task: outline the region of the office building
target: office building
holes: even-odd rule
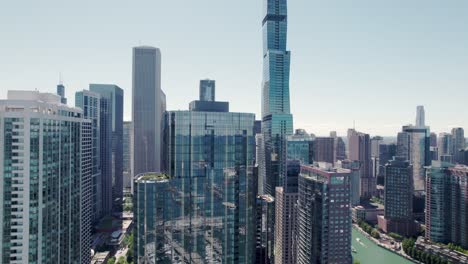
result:
[[[389,143],[391,144],[380,144],[379,151],[380,151],[379,158],[379,165],[377,177],[377,183],[381,185],[385,185],[384,184],[385,166],[389,161],[393,159],[393,157],[397,155],[396,153],[397,145],[393,143]]]
[[[276,187],[275,214],[275,229],[274,252],[275,252],[274,259],[275,259],[274,263],[296,263],[296,239],[295,241],[297,218],[296,204],[298,197],[298,179],[300,171],[300,162],[296,160],[294,161],[288,161],[287,168],[287,173],[284,186]]]
[[[336,140],[336,155],[335,153],[336,160],[345,160],[347,159],[346,152],[346,145],[342,137],[337,137]]]
[[[91,161],[91,124],[82,118],[82,109],[69,107],[61,103],[61,99],[58,95],[33,91],[8,91],[8,99],[0,101],[0,168],[1,174],[0,195],[0,230],[2,241],[0,252],[1,263],[89,263],[91,254],[91,230],[90,222],[91,212],[90,203],[92,166]]]
[[[350,182],[350,196],[351,204],[352,206],[356,206],[360,204],[360,186],[361,188],[360,179],[360,162],[358,161],[344,160],[342,161],[338,162],[337,167],[341,167],[341,168],[350,170],[350,176],[349,174]]]
[[[378,216],[378,223],[380,229],[387,233],[397,233],[405,237],[409,237],[417,234],[418,230],[418,225],[415,223],[413,215],[413,170],[411,164],[403,157],[396,157],[385,165],[385,190],[384,194],[385,208],[383,216]]]
[[[441,133],[439,134],[438,143],[438,160],[441,161],[452,163],[453,161],[453,152],[452,135],[448,133]]]
[[[274,219],[271,218],[275,216],[275,199],[270,195],[264,195],[266,194],[257,196],[256,203],[256,224],[255,247],[255,264],[269,264],[274,263],[274,231]]]
[[[132,135],[132,128],[133,126],[131,121],[125,121],[123,124],[123,185],[124,189],[130,189],[132,194],[133,192],[133,178],[131,170],[132,168],[131,164],[132,150],[133,150],[132,143],[133,142]]]
[[[357,131],[353,129],[348,129],[349,160],[354,161],[359,161],[360,165],[360,197],[366,199],[372,197],[376,192],[376,179],[373,175],[372,170],[371,149],[370,138],[368,134],[362,133]]]
[[[434,242],[445,243],[453,243],[468,249],[468,212],[466,209],[468,206],[468,167],[461,165],[453,165],[449,163],[439,162],[433,162],[431,168],[427,171],[426,196],[426,238]]]
[[[57,95],[61,96],[60,97],[60,99],[61,103],[66,105],[67,103],[67,98],[65,96],[65,86],[61,83],[57,85]]]
[[[299,160],[303,164],[308,164],[312,163],[310,155],[310,149],[313,143],[313,138],[305,130],[301,129],[297,129],[294,135],[290,135],[286,136],[287,138],[287,160]]]
[[[215,80],[200,80],[200,100],[196,100],[189,103],[189,111],[210,112],[229,112],[229,103],[227,102],[215,101]]]
[[[168,111],[166,115],[166,122],[165,137],[168,143],[168,156],[167,173],[171,176],[172,200],[174,204],[172,216],[170,220],[172,232],[171,244],[174,249],[174,260],[193,263],[211,263],[215,262],[228,263],[252,263],[255,259],[255,205],[257,194],[257,179],[254,173],[255,158],[254,153],[255,144],[254,125],[255,118],[254,114],[244,113],[205,111]]]
[[[149,263],[171,263],[172,254],[170,253],[176,249],[170,248],[171,245],[170,236],[165,233],[170,230],[168,223],[172,214],[169,201],[171,197],[171,188],[169,176],[159,173],[143,173],[136,176],[134,184],[135,188],[134,197],[134,236],[134,264]]]
[[[424,191],[425,181],[425,167],[430,165],[432,159],[430,155],[430,131],[429,127],[416,127],[409,125],[407,126],[403,126],[401,135],[405,135],[405,139],[403,143],[401,142],[398,143],[398,148],[402,147],[403,147],[404,151],[397,149],[397,154],[403,153],[405,151],[409,151],[405,154],[401,156],[409,160],[413,167],[413,180],[415,193],[419,193]]]
[[[335,146],[335,138],[331,137],[316,137],[313,143],[313,162],[324,162],[333,164],[336,162],[336,158],[335,153],[336,155]]]
[[[459,127],[460,128],[453,128],[451,132],[452,140],[452,148],[453,162],[456,163],[463,164],[464,160],[464,152],[463,152],[466,146],[466,142],[464,133],[464,129]]]
[[[290,52],[286,50],[287,28],[287,0],[264,0],[264,17],[262,22],[263,38],[263,71],[262,94],[262,130],[264,135],[265,167],[266,179],[265,186],[265,193],[274,196],[276,187],[281,185],[286,172],[286,162],[287,158],[286,147],[286,135],[293,135],[293,119],[290,110],[289,79],[290,67]]]
[[[101,98],[99,94],[87,90],[83,90],[75,93],[75,106],[82,109],[83,113],[82,115],[84,119],[91,121],[91,126],[92,134],[91,138],[92,144],[92,157],[91,161],[92,173],[92,190],[91,194],[92,208],[92,222],[96,223],[104,216],[103,205],[103,192],[102,190],[103,182],[101,167],[101,131],[100,133],[101,125],[101,119],[100,102]]]
[[[349,170],[330,167],[307,166],[302,164],[299,179],[299,193],[297,205],[297,263],[303,264],[310,263],[352,263],[351,246],[351,224],[350,189]]]
[[[148,172],[160,172],[165,161],[161,160],[163,156],[162,143],[163,115],[165,108],[165,95],[161,89],[161,54],[159,49],[145,46],[133,48],[133,74],[132,103],[133,109],[132,113],[133,135],[133,148],[132,171],[133,175]]]
[[[206,79],[200,81],[199,92],[200,97],[199,98],[200,101],[215,101],[215,80]]]
[[[112,207],[118,212],[122,212],[123,186],[123,105],[124,94],[122,89],[116,85],[110,84],[90,84],[89,87],[90,91],[98,93],[101,97],[101,102],[104,98],[108,103],[108,114],[110,117],[110,128],[111,132],[110,136],[111,144],[102,150],[107,154],[103,155],[101,150],[101,157],[105,157],[108,161],[108,154],[110,157],[110,166],[105,171],[103,170],[104,179],[103,184],[103,192],[106,202],[105,211],[108,211],[107,207],[110,199],[110,206]],[[110,150],[110,154],[109,153],[109,146],[111,146]],[[110,174],[110,181],[106,181],[108,180]]]
[[[415,125],[418,128],[424,128],[425,126],[425,113],[424,106],[420,106],[422,105],[418,106],[417,107],[417,113]]]

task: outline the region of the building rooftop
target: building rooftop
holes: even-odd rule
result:
[[[146,172],[148,173],[144,173],[137,175],[137,181],[165,181],[170,179],[170,176],[164,173],[150,172]]]

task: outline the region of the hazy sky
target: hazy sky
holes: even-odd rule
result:
[[[260,103],[262,72],[262,42],[261,25],[263,0],[202,0],[102,1],[45,1],[1,1],[0,6],[0,98],[5,98],[8,89],[22,89],[54,92],[61,71],[68,99],[73,105],[75,91],[87,88],[89,83],[115,83],[125,90],[125,119],[131,118],[131,48],[141,44],[159,47],[162,53],[162,86],[167,95],[168,110],[187,109],[189,101],[198,97],[198,81],[205,78],[215,79],[217,83],[217,99],[230,101],[232,111],[253,112],[260,118]],[[320,136],[336,129],[341,135],[356,121],[356,129],[376,135],[394,136],[403,124],[414,123],[416,104],[424,104],[426,108],[426,121],[435,132],[448,131],[451,126],[462,126],[468,129],[468,4],[466,0],[437,1],[425,0],[354,0],[289,0],[288,48],[292,53],[290,91],[295,128],[304,128]]]

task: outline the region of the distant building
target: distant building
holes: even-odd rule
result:
[[[451,133],[452,137],[452,154],[454,158],[453,160],[455,164],[456,163],[463,164],[464,160],[464,151],[466,146],[466,142],[464,133],[464,129],[459,127],[460,128],[453,128]]]
[[[132,135],[132,126],[133,126],[131,121],[127,121],[123,123],[123,187],[126,189],[131,189],[133,194],[133,178],[131,170],[132,168],[131,164],[132,150],[133,150],[132,143],[133,142]]]
[[[328,163],[335,164],[336,160],[335,143],[335,138],[331,137],[316,137],[313,143],[314,154],[313,159],[314,162],[324,162]]]
[[[106,99],[109,105],[108,115],[110,116],[111,144],[106,146],[106,148],[102,148],[101,155],[107,158],[109,146],[111,146],[109,174],[110,172],[110,183],[106,182],[109,178],[106,171],[104,171],[104,180],[103,184],[105,199],[110,199],[111,205],[118,212],[122,212],[123,186],[123,122],[124,92],[119,86],[111,84],[90,84],[89,87],[90,91],[100,94],[101,100]],[[102,151],[107,154],[104,156]],[[107,194],[110,190],[111,194]]]
[[[454,166],[452,164],[440,162],[433,162],[431,168],[427,171],[426,198],[426,237],[432,241],[443,243],[453,243],[468,249],[468,211],[465,209],[468,208],[468,167],[461,165]]]
[[[341,160],[341,168],[350,170],[350,186],[351,204],[352,206],[356,206],[360,204],[360,162],[358,161],[343,160],[342,162]]]
[[[439,134],[438,143],[438,160],[440,161],[452,163],[453,161],[453,146],[452,141],[453,139],[451,134],[447,133],[441,133]]]
[[[202,101],[215,101],[215,80],[206,79],[200,81],[199,96],[200,96],[199,100]]]
[[[67,98],[65,96],[65,86],[61,83],[57,85],[57,95],[59,95],[61,99],[61,103],[63,104],[67,104]]]
[[[91,135],[92,153],[91,165],[92,169],[92,190],[91,194],[92,208],[92,219],[93,223],[97,223],[104,215],[103,206],[103,193],[102,188],[103,184],[101,156],[101,121],[102,121],[100,108],[101,104],[100,102],[101,98],[99,94],[86,90],[75,92],[75,106],[81,108],[83,111],[83,118],[91,121],[92,137]]]
[[[297,207],[298,216],[297,229],[297,263],[352,263],[351,246],[351,219],[349,170],[326,167],[308,166],[302,165],[299,180],[299,193]]]
[[[299,160],[303,164],[310,164],[312,161],[310,155],[310,149],[313,143],[313,138],[308,133],[301,129],[297,129],[294,135],[287,135],[287,160]]]
[[[379,160],[378,179],[378,184],[384,185],[385,165],[396,156],[396,153],[397,145],[393,143],[389,143],[391,144],[381,144],[379,148],[380,150]]]
[[[161,53],[159,49],[152,47],[143,46],[133,48],[133,71],[132,76],[133,86],[132,103],[133,109],[132,113],[133,135],[133,148],[132,171],[133,175],[148,172],[158,172],[162,171],[161,165],[166,162],[160,158],[164,157],[162,147],[163,114],[165,110],[165,95],[161,88]]]
[[[417,113],[415,125],[416,127],[421,128],[425,127],[425,113],[424,106],[417,106]]]
[[[298,198],[298,179],[300,171],[300,161],[288,161],[287,172],[284,186],[280,187],[276,187],[275,218],[276,216],[275,225],[275,234],[274,245],[275,259],[274,263],[296,263],[296,241],[295,237],[296,233],[297,217],[296,203]]]
[[[376,179],[373,175],[372,170],[371,147],[370,139],[369,134],[362,133],[357,131],[353,129],[348,129],[349,159],[352,161],[359,161],[360,165],[360,197],[366,199],[372,197],[376,192]]]
[[[415,223],[413,215],[413,170],[411,164],[403,157],[396,157],[385,166],[385,191],[384,195],[385,207],[385,212],[383,216],[379,216],[378,222],[381,229],[388,233],[397,233],[403,236],[409,237],[418,233],[418,225]]]
[[[60,96],[53,94],[34,91],[8,91],[8,99],[0,101],[0,140],[1,144],[0,161],[1,181],[0,230],[2,241],[0,248],[0,262],[16,264],[25,263],[91,263],[91,207],[92,155],[91,122],[84,119],[82,110],[62,104]]]

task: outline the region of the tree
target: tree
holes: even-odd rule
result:
[[[116,258],[114,257],[112,257],[107,260],[107,264],[115,264]]]
[[[117,264],[127,264],[127,262],[123,256],[120,256],[116,263]]]
[[[371,236],[374,238],[379,239],[380,237],[380,233],[375,229],[374,228],[371,232]]]

